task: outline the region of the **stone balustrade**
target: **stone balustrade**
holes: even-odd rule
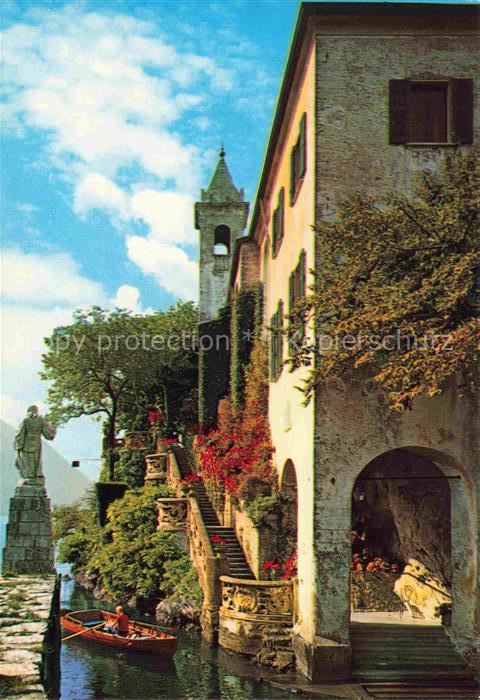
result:
[[[126,433],[123,442],[123,449],[134,451],[141,451],[149,449],[150,445],[149,432],[147,431],[138,431]]]
[[[185,531],[187,524],[188,498],[161,498],[156,500],[157,508],[157,529],[160,531],[171,531],[176,532],[181,531]]]
[[[168,453],[164,452],[165,453],[159,453],[146,455],[145,460],[146,464],[145,483],[163,483],[167,481],[168,467]]]
[[[221,576],[222,596],[222,601],[219,613],[219,644],[225,648],[238,653],[254,655],[260,651],[263,639],[270,634],[274,634],[280,630],[287,630],[292,628],[294,611],[293,588],[291,581],[268,581],[237,579],[227,576]]]
[[[216,553],[213,548],[195,496],[188,496],[188,525],[190,553],[198,574],[204,597],[203,601],[201,617],[202,634],[211,641],[216,641],[218,632],[219,613],[222,597],[222,589],[220,579],[222,575],[228,573],[228,562],[226,558]]]

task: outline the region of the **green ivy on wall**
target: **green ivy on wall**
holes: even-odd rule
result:
[[[231,340],[230,379],[231,394],[234,412],[238,413],[243,404],[245,384],[244,370],[249,361],[254,339],[260,335],[263,324],[263,287],[260,283],[247,289],[238,290],[233,300],[230,326]]]

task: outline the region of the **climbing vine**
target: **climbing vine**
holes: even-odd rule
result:
[[[382,200],[356,194],[344,203],[335,222],[323,222],[316,228],[318,249],[322,260],[321,273],[316,274],[314,287],[305,302],[298,304],[294,316],[313,316],[317,330],[316,340],[297,348],[291,361],[292,369],[304,364],[311,367],[303,388],[307,401],[328,376],[350,376],[357,368],[368,367],[374,378],[387,392],[391,407],[396,410],[410,407],[416,396],[440,394],[447,378],[460,371],[463,378],[462,388],[466,391],[478,388],[480,274],[479,229],[480,181],[479,150],[446,158],[437,173],[426,171],[420,174],[411,195],[390,194]]]

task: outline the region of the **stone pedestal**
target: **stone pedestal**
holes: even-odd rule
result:
[[[44,476],[33,479],[21,480],[17,486],[15,494],[10,500],[9,521],[7,527],[6,544],[3,551],[3,573],[28,574],[50,574],[54,572],[54,549],[53,545],[50,502],[44,486]]]

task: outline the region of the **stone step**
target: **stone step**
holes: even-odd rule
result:
[[[471,682],[454,681],[449,683],[446,681],[441,681],[430,685],[423,683],[410,684],[408,683],[370,683],[364,686],[364,690],[373,698],[381,700],[477,700],[478,696],[478,684]]]

